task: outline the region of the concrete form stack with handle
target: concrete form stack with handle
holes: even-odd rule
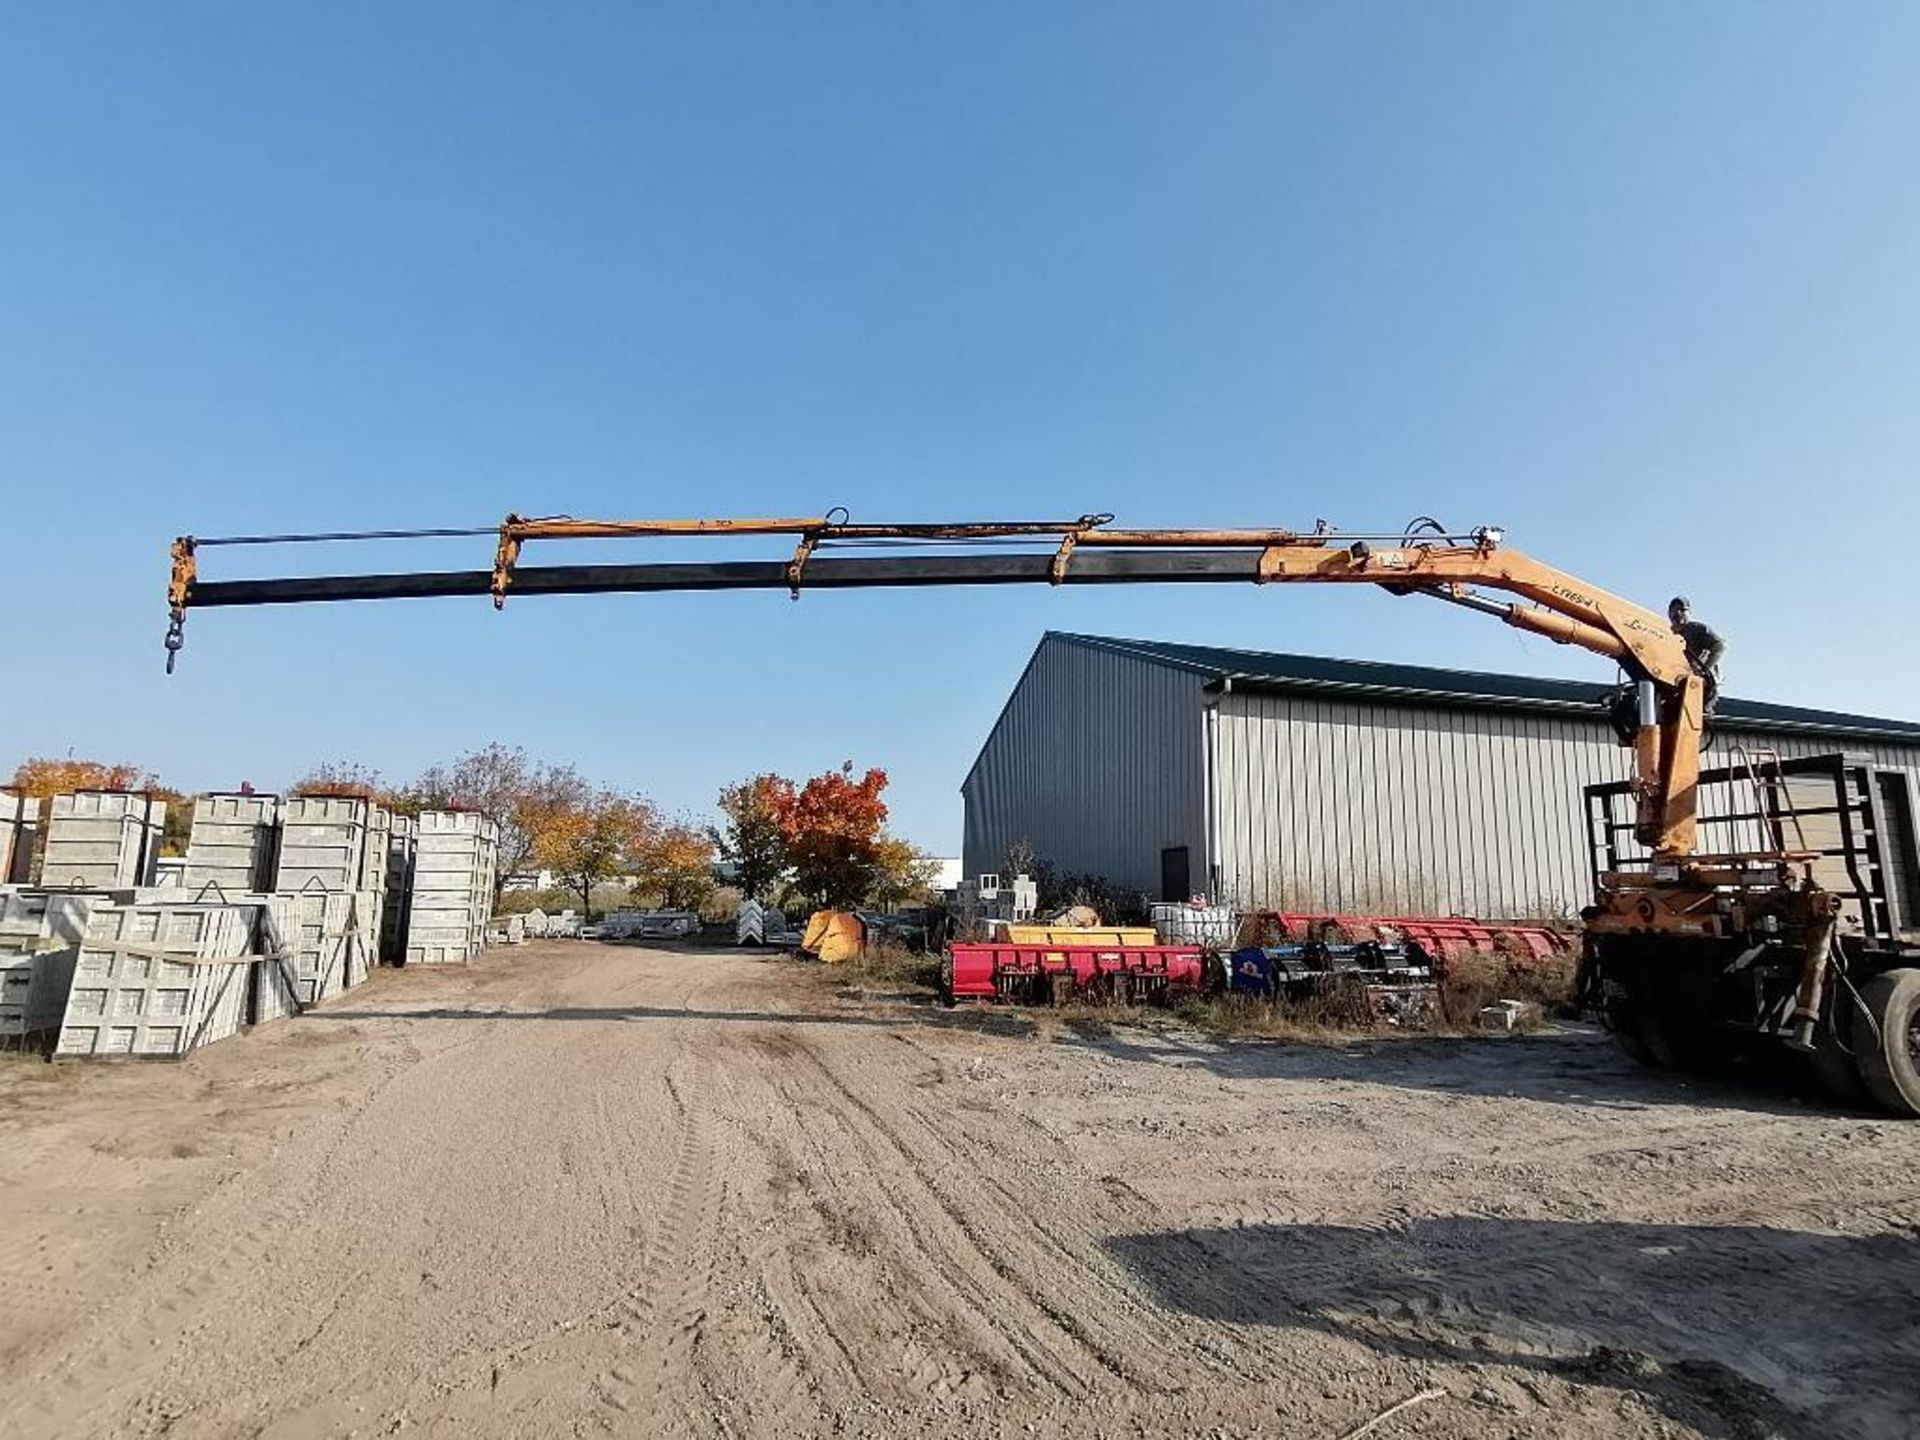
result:
[[[361,797],[224,794],[199,797],[179,884],[162,889],[151,886],[166,807],[146,794],[83,792],[54,797],[48,808],[40,886],[24,885],[40,807],[32,798],[0,793],[0,1044],[50,1035],[55,1056],[180,1056],[250,1025],[291,1016],[367,979],[372,964],[412,956],[417,937],[429,963],[463,962],[479,952],[491,908],[497,839],[491,821],[463,813],[429,812],[418,822]],[[409,905],[417,832],[428,834],[427,903],[416,913]],[[425,936],[442,926],[455,933],[429,947]]]

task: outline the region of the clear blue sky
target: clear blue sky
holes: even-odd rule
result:
[[[875,5],[48,4],[0,17],[0,463],[10,544],[0,578],[9,643],[0,760],[71,750],[143,763],[184,788],[283,783],[312,759],[355,758],[395,777],[496,736],[695,811],[729,778],[855,761],[889,768],[899,829],[936,851],[957,851],[960,780],[1038,636],[1047,627],[1608,680],[1605,666],[1450,609],[1370,594],[1166,589],[527,600],[496,616],[482,599],[197,614],[178,676],[161,675],[165,543],[174,533],[491,523],[507,511],[625,516],[809,513],[842,503],[863,519],[1118,513],[1127,523],[1397,526],[1414,513],[1507,525],[1516,545],[1648,603],[1682,589],[1729,639],[1732,693],[1916,718],[1920,676],[1905,660],[1920,506],[1920,6],[1900,5]],[[479,540],[325,555],[209,555],[209,575],[253,565],[483,566]]]

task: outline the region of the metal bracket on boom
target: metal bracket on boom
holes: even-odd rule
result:
[[[509,514],[500,527],[491,587],[493,603],[496,610],[503,609],[508,589],[512,579],[512,570],[519,557],[522,544],[521,528],[526,522],[519,515]]]
[[[168,588],[169,625],[164,642],[166,653],[166,673],[174,673],[177,655],[184,645],[184,626],[191,589],[197,576],[196,540],[191,536],[180,536],[171,544],[172,568]]]

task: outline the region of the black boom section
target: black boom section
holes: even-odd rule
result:
[[[523,567],[513,570],[509,597],[574,594],[789,589],[788,561],[737,561],[712,563],[676,562],[651,564]],[[193,609],[270,604],[487,595],[493,582],[491,570],[209,581],[195,580],[187,597]],[[801,590],[995,584],[1048,583],[1054,561],[1053,554],[816,557],[806,561],[798,583]],[[1108,583],[1250,581],[1258,577],[1259,551],[1082,551],[1075,553],[1060,582],[1068,585]]]

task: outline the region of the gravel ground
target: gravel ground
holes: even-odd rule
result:
[[[466,970],[388,972],[306,1018],[221,1044],[180,1065],[0,1063],[0,1429],[10,1436],[650,1435],[1347,1436],[1404,1400],[1371,1437],[1910,1437],[1920,1432],[1920,1126],[1631,1070],[1596,1034],[1320,1046],[1213,1042],[1168,1025],[1139,1029],[836,993],[817,971],[745,954],[549,943],[494,955]]]

